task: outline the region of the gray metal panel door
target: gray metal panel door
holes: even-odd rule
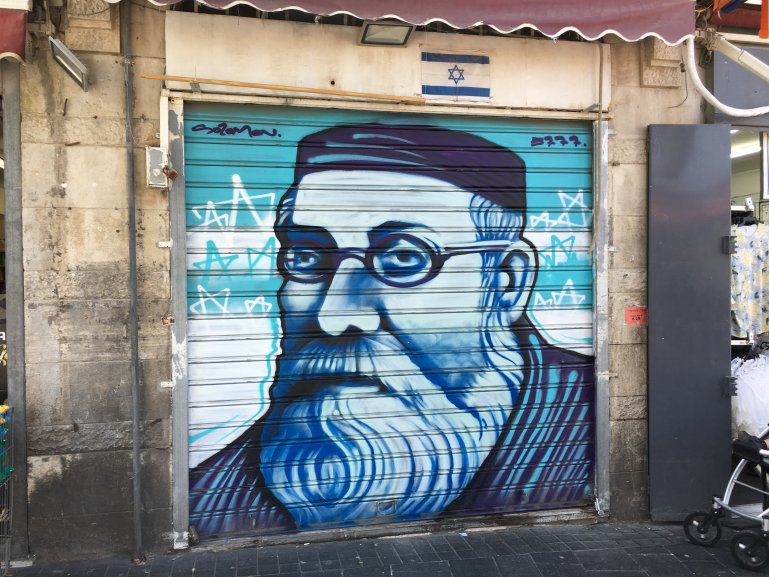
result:
[[[729,125],[655,125],[650,127],[648,295],[649,317],[648,355],[649,380],[649,459],[651,516],[656,520],[680,520],[690,512],[708,507],[711,495],[722,490],[729,476],[730,460],[730,398],[723,394],[722,381],[730,372],[730,258],[722,250],[722,238],[730,234],[730,152]]]

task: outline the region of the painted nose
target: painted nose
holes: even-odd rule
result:
[[[350,258],[342,262],[335,273],[325,296],[319,312],[319,323],[322,330],[329,335],[338,336],[350,330],[356,330],[366,333],[378,331],[380,324],[380,315],[371,303],[372,295],[364,293],[369,277],[363,263],[355,259]]]

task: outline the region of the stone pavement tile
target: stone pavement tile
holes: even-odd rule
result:
[[[181,554],[177,555],[172,558],[172,564],[174,569],[179,568],[187,568],[191,569],[194,565],[197,557],[190,552],[186,552]]]
[[[297,563],[279,563],[279,574],[282,575],[293,573],[300,573],[300,567],[298,561]],[[197,571],[195,577],[198,577]]]
[[[387,566],[399,564],[403,563],[391,542],[389,540],[378,543],[376,550],[379,558],[383,565]]]
[[[298,551],[299,566],[301,572],[321,571],[321,567],[320,560],[317,555],[317,552],[303,548]]]
[[[457,552],[457,556],[462,560],[466,560],[477,559],[478,557],[477,553],[471,549],[469,550],[461,550]]]
[[[613,550],[588,550],[573,553],[585,569],[593,571],[598,570],[623,570],[628,571],[638,569],[638,562],[623,551]]]
[[[195,577],[214,577],[216,567],[216,563],[214,559],[208,559],[206,560],[199,560],[195,563],[194,572]],[[130,573],[128,577],[132,577]]]
[[[339,560],[343,571],[361,568],[363,564],[360,558],[343,556],[345,557],[340,556]]]
[[[391,577],[452,577],[451,569],[449,563],[445,561],[438,562],[416,563],[411,563],[391,567]]]
[[[321,558],[320,561],[321,571],[337,570],[342,570],[341,564],[338,558],[336,559],[325,559]]]
[[[579,541],[579,536],[573,533],[558,533],[559,540],[562,542],[567,543]]]
[[[326,560],[339,560],[338,552],[338,548],[329,543],[322,543],[317,545],[317,550],[318,556],[321,561]]]
[[[265,553],[263,549],[258,556],[258,576],[269,575],[274,575],[279,573],[279,563],[277,554]],[[240,575],[240,571],[238,571],[238,575]]]
[[[485,558],[494,556],[494,550],[486,543],[485,536],[480,533],[470,533],[465,539],[468,544],[478,557]]]
[[[236,577],[236,568],[235,561],[231,559],[230,560],[226,559],[217,559],[215,570],[214,577]],[[150,577],[154,577],[154,570],[150,572]]]
[[[150,569],[150,577],[170,577],[172,569],[172,565],[157,565],[153,564]],[[83,577],[96,577],[95,574],[89,575],[87,572]],[[101,576],[105,575],[107,569],[104,569],[102,573],[100,573]]]
[[[297,550],[295,546],[281,548],[276,551],[278,558],[279,563],[282,567],[284,565],[297,564],[298,562],[298,555]]]
[[[247,566],[258,565],[259,548],[249,548],[238,551],[236,555],[234,560],[238,567]]]
[[[641,547],[637,546],[627,546],[622,549],[625,553],[632,555],[645,554],[656,554],[665,553],[667,549],[666,546],[661,545],[657,544],[659,545],[645,546]]]
[[[461,535],[454,533],[450,533],[445,536],[446,541],[451,545],[455,552],[459,553],[457,552],[464,550],[470,550],[472,549],[465,539]]]
[[[370,553],[364,550],[359,557],[359,565],[363,567],[379,567],[383,565],[382,561],[380,559],[376,554],[376,552]]]
[[[419,553],[423,551],[429,551],[434,552],[435,550],[433,546],[432,540],[426,536],[418,536],[409,538],[409,540],[415,550]]]
[[[649,577],[649,574],[645,571],[588,571],[587,574],[591,577]],[[685,574],[681,576],[681,577],[685,577]]]
[[[444,559],[434,551],[425,551],[423,552],[419,552],[419,556],[422,562],[422,563],[435,562],[440,562]]]
[[[571,542],[565,543],[568,549],[573,551],[586,550],[590,548],[585,544],[579,541],[574,541],[576,542]]]
[[[435,548],[436,553],[439,557],[441,561],[447,561],[456,560],[460,559],[459,555],[457,554],[451,546],[446,543],[448,549],[439,548]]]
[[[342,573],[341,569],[336,571],[326,571],[312,572],[300,573],[304,577],[342,577]]]
[[[520,538],[516,536],[510,535],[505,540],[505,544],[511,549],[513,553],[519,554],[530,553],[534,552],[534,549],[527,542]]]
[[[682,561],[683,565],[694,575],[698,577],[731,577],[734,575],[734,571],[722,564],[716,561],[694,560],[696,561]]]
[[[495,555],[508,555],[513,553],[513,550],[505,543],[503,539],[496,535],[489,535],[486,539],[486,543],[493,551]]]
[[[495,560],[502,577],[543,577],[543,575],[537,567],[530,554],[523,554],[521,555],[501,555],[496,557]]]
[[[393,547],[399,554],[410,555],[416,555],[416,550],[412,544],[411,540],[399,539],[392,539],[391,542]]]
[[[393,541],[393,546],[399,557],[403,563],[414,562],[418,562],[422,561],[411,543],[404,540],[397,539]]]
[[[92,567],[88,561],[72,561],[65,564],[61,577],[80,577]],[[23,577],[30,577],[35,574],[40,572],[40,567],[34,568],[34,573],[30,572],[28,573],[13,569],[12,572],[14,576]],[[106,566],[103,571],[106,573]]]
[[[449,563],[453,577],[501,577],[501,574],[494,559],[486,558],[477,558],[479,559],[450,561]]]
[[[536,565],[543,577],[589,577],[589,575],[581,565],[567,564],[542,563]]]
[[[531,553],[530,556],[536,564],[543,563],[574,564],[581,564],[576,554],[570,551],[566,551],[564,552],[547,552]]]
[[[635,554],[631,555],[638,565],[639,568],[646,571],[650,576],[657,577],[679,577],[686,574],[687,569],[677,557],[665,552],[653,554]]]
[[[445,539],[444,535],[438,534],[434,535],[431,535],[425,538],[431,545],[433,549],[437,552],[444,552],[448,550],[454,551],[449,542]]]
[[[659,545],[659,540],[651,538],[630,538],[629,541],[640,547],[648,546]]]
[[[665,548],[673,555],[682,560],[699,560],[710,561],[713,559],[710,548],[698,546],[682,540],[682,542],[669,545]]]
[[[344,577],[388,577],[390,574],[390,568],[382,567],[377,568],[366,568],[344,569],[342,573]]]
[[[541,534],[543,535],[539,535],[539,537],[543,542],[548,543],[560,542],[560,540],[556,535],[552,534]]]
[[[704,548],[709,557],[709,560],[715,560],[730,568],[736,568],[738,566],[729,549],[730,540],[722,540],[717,546],[709,548]]]
[[[544,552],[551,551],[551,547],[546,543],[542,541],[535,535],[523,535],[522,540],[531,548],[531,552]]]
[[[582,541],[587,550],[597,550],[620,549],[621,547],[620,542],[613,540],[607,540],[598,540]]]

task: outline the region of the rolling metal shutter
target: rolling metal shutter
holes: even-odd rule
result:
[[[241,531],[272,532],[572,506],[591,498],[593,478],[592,148],[591,125],[579,123],[212,104],[187,104],[184,121],[185,156],[190,472],[190,522],[204,535]]]

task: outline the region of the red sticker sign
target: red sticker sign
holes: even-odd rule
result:
[[[624,309],[625,325],[647,325],[647,307],[627,307]]]

